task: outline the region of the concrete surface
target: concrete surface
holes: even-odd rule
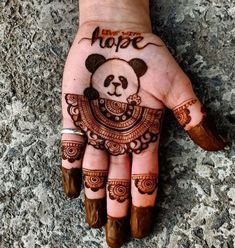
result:
[[[61,78],[66,55],[77,29],[77,0],[33,0],[29,1],[17,0],[0,0],[1,75],[0,86],[0,241],[1,248],[22,247],[30,248],[39,247],[51,248],[68,247],[79,247],[90,248],[105,247],[104,230],[91,230],[85,223],[82,198],[72,201],[65,199],[61,186],[59,167],[60,163],[59,152],[59,131],[61,127],[60,102]],[[160,157],[161,173],[159,198],[156,210],[158,214],[155,220],[155,227],[152,235],[141,241],[133,240],[124,247],[189,248],[235,248],[235,171],[234,167],[235,155],[234,145],[235,127],[235,0],[154,0],[152,6],[153,31],[162,37],[177,60],[191,78],[195,89],[199,97],[205,104],[208,111],[229,143],[226,151],[213,153],[203,151],[192,143],[181,128],[177,125],[171,113],[167,113],[161,142]]]

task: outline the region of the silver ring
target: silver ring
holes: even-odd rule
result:
[[[82,132],[82,130],[75,129],[69,128],[64,128],[61,130],[61,134],[73,134],[82,136],[86,135]]]

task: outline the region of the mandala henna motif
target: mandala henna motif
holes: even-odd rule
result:
[[[190,123],[191,120],[190,111],[188,108],[190,106],[196,103],[197,101],[196,99],[192,99],[188,101],[182,105],[178,107],[174,108],[173,113],[174,111],[174,114],[181,126],[185,127],[186,125]]]
[[[111,200],[116,200],[121,203],[125,201],[127,199],[129,199],[130,195],[130,181],[124,180],[109,180],[108,183],[108,188],[109,196]]]
[[[139,193],[143,194],[147,194],[149,195],[153,194],[157,187],[158,182],[157,175],[153,175],[135,174],[136,175],[132,175],[132,180],[134,180],[135,185],[137,188],[139,192]]]
[[[139,153],[148,147],[149,143],[156,142],[160,131],[161,120],[163,113],[163,109],[153,109],[145,107],[131,105],[131,104],[100,98],[93,100],[89,100],[85,97],[81,95],[70,94],[66,94],[65,98],[68,105],[68,112],[76,126],[81,128],[86,134],[88,139],[88,143],[98,149],[107,149],[108,152],[113,155],[118,155],[130,152]]]
[[[93,192],[97,192],[100,188],[101,189],[105,188],[106,184],[106,181],[108,172],[105,170],[95,170],[83,169],[83,175],[84,183],[86,187],[91,189]]]
[[[83,143],[76,141],[69,141],[63,140],[61,144],[61,146],[62,156],[63,160],[67,160],[72,163],[76,161],[76,160],[80,160],[83,154],[84,149],[85,147],[84,143]]]

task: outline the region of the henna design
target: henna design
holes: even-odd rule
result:
[[[132,176],[132,180],[134,180],[135,185],[140,193],[142,194],[146,194],[150,195],[154,193],[154,192],[157,187],[158,182],[157,175],[139,174],[135,174],[133,175]]]
[[[100,48],[111,48],[115,47],[115,52],[119,52],[119,49],[124,49],[132,45],[132,47],[138,50],[141,50],[145,48],[150,45],[156,46],[158,47],[162,47],[162,45],[154,44],[156,43],[149,42],[142,46],[140,44],[144,39],[144,37],[139,32],[123,31],[116,31],[112,32],[111,30],[107,30],[103,29],[100,34],[100,28],[96,27],[92,34],[92,38],[83,38],[79,40],[78,44],[83,40],[87,40],[91,41],[91,45],[98,41],[99,43]],[[109,37],[103,37],[106,36],[109,35]]]
[[[81,128],[86,134],[88,139],[88,143],[98,149],[107,149],[108,152],[113,155],[118,155],[131,152],[137,153],[137,154],[148,147],[149,143],[157,141],[160,130],[161,119],[164,111],[160,109],[153,109],[145,107],[135,106],[129,104],[101,98],[93,101],[88,101],[84,96],[71,94],[66,94],[65,98],[68,105],[68,112],[76,126]]]
[[[71,163],[75,162],[76,160],[80,160],[83,154],[84,148],[85,148],[85,144],[77,141],[71,141],[63,140],[61,144],[61,146],[62,156],[63,160],[67,160],[66,159]]]
[[[83,169],[83,175],[84,183],[86,187],[91,189],[93,192],[97,192],[100,188],[101,189],[105,188],[107,176],[108,173],[107,170],[97,170]]]
[[[191,99],[182,104],[178,107],[175,107],[173,110],[174,114],[181,126],[185,127],[188,123],[189,124],[191,120],[190,111],[188,108],[190,106],[196,103],[198,101],[195,99]]]
[[[121,203],[125,201],[125,200],[129,198],[130,194],[130,181],[126,180],[120,180],[114,179],[116,180],[109,180],[108,183],[108,188],[109,196],[111,200],[116,200]]]

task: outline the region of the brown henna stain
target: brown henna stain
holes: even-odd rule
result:
[[[80,160],[82,157],[84,150],[85,146],[83,142],[82,143],[77,141],[71,141],[63,140],[61,144],[61,146],[62,156],[63,160],[67,160],[71,163],[75,162],[76,160]]]
[[[90,199],[85,196],[85,203],[86,219],[88,224],[93,228],[100,228],[105,224],[107,219],[106,212],[106,198],[96,199]]]
[[[108,182],[108,189],[107,187],[109,194],[109,198],[112,200],[116,200],[120,203],[124,202],[125,200],[129,199],[130,195],[130,181],[126,180],[116,180],[118,179],[113,180],[109,179]]]
[[[61,170],[63,183],[64,191],[66,195],[70,198],[77,198],[79,195],[81,190],[82,178],[82,172],[80,168],[74,168],[68,169],[61,166]]]
[[[106,170],[97,170],[83,169],[83,178],[85,186],[90,189],[94,192],[96,192],[100,189],[104,189],[106,185],[106,181],[108,173],[108,171]]]
[[[174,114],[176,118],[182,127],[186,127],[191,121],[190,111],[189,108],[188,110],[189,106],[193,105],[198,101],[195,99],[190,99],[181,104],[173,109]]]
[[[149,235],[151,231],[153,226],[154,212],[154,207],[137,207],[132,205],[131,210],[131,218],[130,222],[131,226],[131,233],[132,237],[136,238],[141,239]]]
[[[193,141],[202,148],[209,151],[216,151],[221,150],[225,147],[226,143],[218,133],[216,128],[212,121],[210,121],[206,115],[204,115],[202,120],[199,124],[187,131],[188,134]]]
[[[105,227],[106,237],[106,241],[110,248],[119,248],[127,241],[129,234],[129,219],[128,217],[116,218],[115,217],[107,216],[107,223]]]
[[[157,187],[158,180],[157,179],[157,175],[141,174],[133,174],[132,176],[132,180],[134,180],[134,183],[140,194],[145,194],[152,195],[155,191]]]

